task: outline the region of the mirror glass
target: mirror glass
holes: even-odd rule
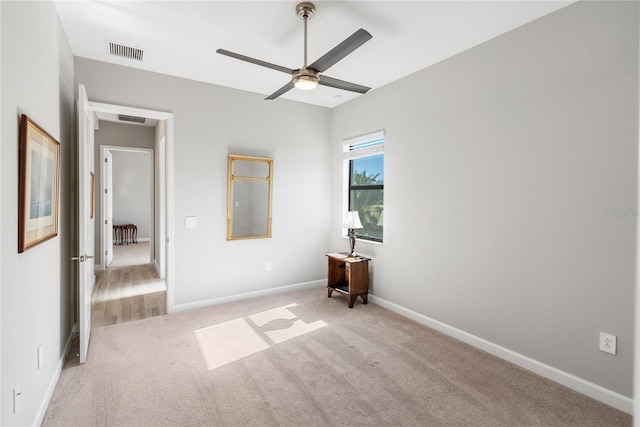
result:
[[[271,209],[272,175],[273,160],[269,158],[254,157],[237,155],[229,155],[228,200],[227,240],[262,238],[271,238]]]
[[[269,174],[269,164],[265,161],[257,161],[243,160],[235,159],[233,163],[233,175],[240,177],[245,177],[268,178]]]

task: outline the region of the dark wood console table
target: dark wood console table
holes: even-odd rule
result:
[[[327,254],[328,262],[328,272],[327,285],[328,297],[331,297],[334,291],[343,294],[347,296],[349,308],[353,308],[355,302],[358,296],[360,296],[364,304],[368,304],[369,272],[369,258],[361,257],[347,257],[347,253],[331,253]]]

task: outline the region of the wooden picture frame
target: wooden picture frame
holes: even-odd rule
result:
[[[90,201],[90,219],[94,219],[95,207],[95,176],[93,172],[90,172],[90,182],[91,188],[90,192],[91,196]]]
[[[34,122],[30,118],[23,114],[20,121],[19,152],[19,196],[18,219],[18,254],[58,235],[59,203],[60,162],[60,143]]]

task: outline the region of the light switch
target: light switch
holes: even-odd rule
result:
[[[197,228],[197,222],[198,218],[194,216],[187,216],[189,217],[185,217],[185,224],[186,228]]]

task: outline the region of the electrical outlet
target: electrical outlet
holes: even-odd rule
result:
[[[599,348],[601,351],[616,355],[617,336],[601,332],[600,332],[599,344]]]
[[[43,350],[42,345],[39,345],[37,349],[37,365],[38,369],[41,369],[43,365],[44,361],[43,356]]]
[[[14,414],[17,413],[20,404],[22,392],[21,394],[21,387],[19,382],[14,388],[13,391],[13,410]]]
[[[272,266],[271,262],[266,262],[265,265],[265,271],[271,271],[272,267]]]

